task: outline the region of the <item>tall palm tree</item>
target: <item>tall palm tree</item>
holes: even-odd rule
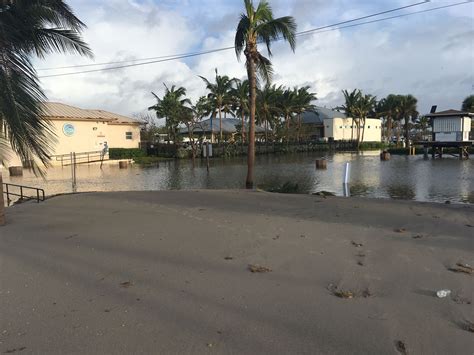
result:
[[[276,87],[276,85],[271,85],[267,83],[262,89],[257,91],[257,109],[256,113],[258,124],[264,125],[265,133],[265,144],[269,143],[268,142],[268,133],[269,125],[274,129],[274,121],[276,117],[280,117],[281,113],[281,110],[278,104],[280,98],[282,93],[282,87]]]
[[[249,111],[249,81],[247,80],[242,81],[237,79],[235,81],[235,86],[232,90],[231,93],[233,104],[233,108],[236,113],[240,116],[242,128],[241,129],[241,140],[242,144],[244,143],[246,134],[245,123],[245,118]]]
[[[290,138],[290,124],[294,114],[298,112],[297,108],[298,104],[297,99],[296,90],[286,89],[282,94],[281,99],[280,97],[279,104],[280,108],[285,124],[285,129],[286,141],[288,145]]]
[[[41,172],[37,164],[36,159],[44,165],[48,165],[51,145],[55,141],[50,124],[41,119],[43,112],[43,103],[47,99],[40,86],[36,72],[31,62],[31,57],[35,56],[41,58],[53,52],[68,52],[93,57],[90,49],[82,39],[80,33],[86,26],[74,14],[71,8],[63,0],[0,0],[0,141],[9,143],[13,149],[23,161],[32,161],[35,172]],[[0,160],[5,159],[0,151]]]
[[[53,52],[61,53],[66,52],[92,57],[92,52],[85,42],[81,39],[81,32],[86,26],[74,14],[71,8],[63,0],[0,0],[0,162],[5,161],[4,147],[8,145],[17,153],[21,160],[30,162],[34,172],[43,173],[39,165],[48,166],[51,146],[54,141],[54,135],[49,123],[41,119],[43,112],[43,103],[47,99],[39,83],[37,74],[31,62],[31,57],[35,56],[41,58]],[[5,224],[4,215],[3,187],[0,179],[0,225]]]
[[[301,128],[302,124],[301,119],[302,114],[307,111],[314,111],[315,105],[311,102],[317,100],[316,93],[309,92],[310,86],[306,86],[299,88],[295,89],[295,100],[296,104],[295,108],[295,112],[297,115],[297,141],[300,142],[301,134]]]
[[[352,119],[351,128],[351,139],[353,142],[354,138],[354,125],[356,124],[358,128],[358,126],[356,121],[357,113],[355,112],[355,108],[362,94],[360,90],[356,89],[349,93],[347,90],[343,90],[342,92],[344,96],[345,102],[344,106],[339,107],[345,112],[346,116]]]
[[[272,71],[272,65],[270,60],[262,55],[258,49],[258,44],[262,43],[266,46],[269,56],[272,57],[271,47],[271,43],[281,37],[288,42],[292,50],[295,51],[296,41],[295,35],[296,31],[296,24],[294,19],[288,16],[274,19],[272,9],[266,0],[261,0],[256,9],[252,0],[244,0],[245,12],[242,14],[236,30],[235,43],[236,54],[239,59],[243,51],[246,58],[246,66],[250,89],[249,103],[250,107],[250,120],[248,158],[248,169],[246,183],[246,188],[253,188],[254,183],[253,174],[255,155],[255,125],[256,103],[257,77],[257,72],[264,81],[270,82]]]
[[[463,102],[462,105],[461,110],[465,112],[467,112],[474,113],[474,95],[469,95],[471,96],[466,97]]]
[[[186,96],[186,89],[183,87],[176,88],[174,84],[170,89],[165,83],[165,95],[161,98],[152,91],[152,94],[158,102],[154,105],[149,107],[148,110],[155,111],[157,118],[165,118],[166,120],[165,126],[166,126],[168,132],[168,136],[172,139],[174,144],[177,145],[177,131],[179,124],[183,121],[183,117],[189,114],[191,102]]]
[[[206,83],[206,88],[209,92],[208,97],[209,101],[214,105],[214,109],[218,112],[220,125],[220,138],[219,143],[222,143],[223,139],[222,118],[222,114],[223,110],[229,111],[226,108],[230,107],[231,98],[230,93],[233,87],[234,79],[230,79],[227,75],[220,76],[217,69],[215,69],[215,82],[211,83],[209,80],[202,76],[199,77]]]
[[[360,144],[364,141],[366,121],[366,118],[375,111],[376,101],[376,97],[369,94],[364,95],[360,95],[358,102],[355,109],[357,116],[359,124],[358,129],[358,138],[357,142],[358,142],[357,148],[360,149]],[[362,132],[360,131],[362,128]]]
[[[380,101],[377,106],[377,112],[378,116],[385,118],[386,122],[386,137],[390,143],[392,136],[392,130],[393,122],[396,117],[399,106],[400,96],[398,95],[391,94],[384,98]]]
[[[401,120],[404,120],[405,136],[406,147],[409,148],[410,146],[410,121],[414,121],[418,117],[417,104],[417,100],[414,96],[410,95],[401,95],[400,98],[398,109],[399,116]]]

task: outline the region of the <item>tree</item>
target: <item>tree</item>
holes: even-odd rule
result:
[[[284,119],[285,125],[285,129],[286,141],[289,145],[290,135],[290,124],[294,114],[297,112],[297,104],[296,90],[286,89],[283,93],[279,101],[280,110]]]
[[[157,118],[166,118],[166,127],[170,138],[176,146],[177,142],[177,132],[179,124],[182,122],[184,115],[188,114],[189,106],[191,106],[191,101],[186,97],[186,90],[183,86],[178,88],[174,85],[170,88],[164,84],[165,88],[165,95],[161,98],[152,92],[152,95],[157,99],[157,104],[148,108],[148,110],[155,111]]]
[[[278,105],[279,99],[282,93],[282,88],[271,85],[267,83],[262,89],[257,91],[257,109],[256,113],[257,119],[258,124],[264,125],[265,131],[265,144],[269,143],[268,142],[268,133],[269,125],[274,129],[274,122],[275,118],[281,116],[281,111]]]
[[[393,122],[397,116],[397,112],[399,104],[399,95],[390,94],[385,98],[378,103],[376,111],[378,116],[385,118],[386,128],[386,137],[390,143],[392,138],[392,134]]]
[[[184,111],[181,122],[185,124],[187,128],[189,141],[191,146],[192,152],[192,157],[193,165],[197,154],[198,143],[197,145],[194,135],[194,129],[200,126],[200,123],[204,117],[206,117],[209,111],[209,103],[207,97],[203,96],[198,99],[198,102],[189,109],[184,108]]]
[[[400,121],[404,119],[405,137],[406,147],[409,148],[410,146],[410,122],[415,120],[418,116],[417,105],[417,100],[414,96],[410,95],[400,95],[399,98],[398,109],[398,113]]]
[[[220,138],[219,143],[221,143],[223,139],[222,118],[222,112],[224,109],[227,113],[231,102],[231,92],[233,85],[235,79],[231,79],[227,76],[219,76],[217,69],[215,69],[215,83],[211,83],[209,80],[204,77],[200,76],[200,78],[206,83],[206,88],[209,92],[208,97],[209,102],[213,105],[214,111],[218,111],[220,126]]]
[[[297,115],[297,141],[300,142],[301,131],[301,127],[302,123],[301,120],[301,116],[304,112],[309,111],[314,111],[315,107],[312,103],[313,101],[317,100],[316,93],[309,92],[310,86],[306,86],[301,88],[295,88],[295,112]]]
[[[343,90],[343,94],[345,99],[345,103],[342,107],[348,117],[351,117],[353,122],[351,126],[352,138],[353,140],[353,124],[355,123],[357,130],[357,148],[359,151],[361,142],[363,142],[365,133],[365,125],[367,116],[373,112],[375,108],[376,102],[376,97],[371,95],[367,95],[362,94],[361,90],[355,89],[350,94],[347,90]]]
[[[235,86],[232,90],[231,93],[233,104],[233,110],[240,116],[241,120],[241,141],[243,145],[245,138],[246,131],[245,128],[245,118],[249,111],[249,84],[248,80],[241,81],[237,79],[235,81]]]
[[[461,110],[465,112],[467,112],[474,113],[474,95],[470,95],[464,99]]]
[[[43,112],[43,103],[46,97],[39,83],[37,74],[31,62],[31,56],[42,58],[53,52],[63,53],[68,52],[92,57],[92,52],[80,35],[85,26],[74,14],[71,8],[63,0],[1,0],[0,5],[0,146],[10,145],[23,161],[31,161],[34,172],[43,173],[38,163],[46,167],[49,163],[51,145],[54,141],[54,135],[49,123],[41,119]],[[3,221],[2,216],[3,202],[0,207],[0,225]],[[0,159],[2,162],[5,158],[0,149]],[[3,198],[2,186],[0,183],[0,194]]]
[[[354,139],[353,135],[354,131],[354,127],[356,115],[355,108],[360,97],[362,95],[360,90],[356,89],[349,93],[347,90],[343,90],[342,92],[344,96],[345,101],[344,105],[340,107],[345,113],[347,117],[352,118],[351,129],[351,138],[352,142]]]
[[[257,76],[257,70],[260,77],[267,83],[271,81],[272,67],[271,61],[260,53],[258,49],[258,43],[263,43],[266,47],[270,58],[272,56],[271,47],[271,43],[281,37],[288,42],[292,50],[295,51],[296,41],[295,35],[296,31],[296,24],[294,18],[287,16],[274,19],[271,7],[266,0],[261,0],[256,9],[252,0],[244,0],[245,12],[242,14],[236,30],[235,41],[235,46],[237,58],[240,58],[243,51],[246,58],[246,66],[250,89],[249,101],[250,111],[248,159],[248,169],[246,183],[246,188],[253,188],[254,183],[253,174],[255,158],[255,126],[256,104]]]

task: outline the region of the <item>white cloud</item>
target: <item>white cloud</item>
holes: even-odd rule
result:
[[[292,53],[286,44],[274,44],[275,82],[288,86],[311,85],[318,94],[320,104],[334,106],[341,104],[341,89],[359,88],[381,97],[391,93],[412,93],[418,97],[421,111],[427,111],[432,104],[438,104],[442,108],[458,108],[464,97],[472,93],[474,80],[473,4],[463,7],[348,29],[329,32],[299,38],[296,54]],[[89,27],[84,35],[94,51],[97,62],[140,58],[226,47],[233,44],[234,30],[241,5],[240,1],[194,0],[161,1],[156,3],[151,0],[70,1],[69,2]],[[222,74],[240,78],[245,76],[244,62],[237,62],[234,50],[184,60],[85,75],[43,79],[43,83],[50,99],[84,107],[102,108],[127,115],[144,110],[153,103],[152,91],[163,93],[163,82],[186,87],[193,100],[206,93],[199,75],[213,78],[215,67]],[[392,1],[388,4],[372,1],[361,1],[358,6],[347,0],[328,2],[310,0],[290,1],[276,0],[272,3],[277,16],[292,12],[298,21],[300,30],[312,28],[407,3],[407,1]],[[37,67],[53,67],[91,62],[74,56],[62,56],[54,55]],[[444,1],[433,1],[430,6],[445,5]]]

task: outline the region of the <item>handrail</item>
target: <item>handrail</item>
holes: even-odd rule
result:
[[[13,196],[20,197],[20,200],[36,200],[37,203],[44,201],[45,201],[45,192],[43,189],[32,187],[14,184],[7,183],[3,183],[4,189],[3,193],[6,194],[8,205],[11,201],[10,196]],[[29,196],[24,194],[24,189],[28,190],[32,190],[36,191],[36,196]],[[14,192],[10,192],[10,187],[20,188],[19,189],[19,194]]]
[[[101,160],[102,158],[103,151],[89,151],[91,152],[86,152],[76,153],[76,159],[78,159],[80,164],[82,162],[79,160],[83,160],[82,163],[85,163],[87,158],[87,163],[94,162]],[[54,155],[50,158],[55,158],[55,161],[60,161],[62,166],[71,164],[71,157],[70,153],[68,154],[58,155]]]

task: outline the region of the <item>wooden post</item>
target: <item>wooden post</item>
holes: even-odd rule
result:
[[[436,148],[433,144],[432,149],[432,159],[435,159],[436,157]]]
[[[317,159],[316,162],[316,169],[320,170],[324,170],[327,169],[327,160],[325,159]]]
[[[119,168],[122,169],[127,169],[128,165],[128,162],[126,161],[120,161],[119,164]]]
[[[3,193],[3,185],[2,174],[0,170],[0,226],[1,226],[5,225],[6,221],[5,220],[5,209]]]
[[[389,152],[387,151],[383,151],[380,156],[381,160],[384,161],[389,161],[391,157]]]

